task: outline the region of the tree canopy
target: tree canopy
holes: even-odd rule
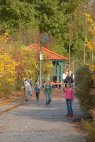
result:
[[[87,18],[86,19],[85,13],[89,13],[91,16],[94,24],[95,17],[94,12],[94,10],[95,2],[90,0],[53,0],[55,1],[49,0],[3,0],[1,1],[0,2],[0,32],[1,34],[5,32],[7,32],[12,36],[18,32],[19,34],[24,40],[27,39],[27,44],[35,42],[39,42],[37,33],[41,34],[42,33],[47,33],[52,39],[53,44],[51,44],[51,40],[48,41],[50,46],[50,47],[47,48],[52,48],[54,51],[59,53],[63,55],[63,54],[67,54],[68,56],[68,51],[69,45],[70,43],[71,51],[71,55],[76,58],[79,54],[79,56],[83,54],[83,48],[86,37],[89,40],[91,40],[91,34],[89,33],[89,29],[91,29],[91,24]],[[18,33],[17,36],[18,38]],[[30,37],[30,42],[29,40]]]

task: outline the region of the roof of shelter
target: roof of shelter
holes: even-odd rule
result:
[[[47,56],[45,57],[49,60],[68,60],[68,58],[59,54],[52,51],[44,47],[42,47],[42,52]],[[32,44],[27,47],[31,49],[33,49],[31,48],[38,50],[36,51],[40,51],[40,48],[38,44]]]

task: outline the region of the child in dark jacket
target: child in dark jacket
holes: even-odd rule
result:
[[[39,101],[40,88],[40,85],[38,84],[36,84],[35,89],[36,96],[36,100]]]

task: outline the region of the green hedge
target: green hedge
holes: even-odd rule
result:
[[[94,104],[93,103],[93,97],[90,93],[90,89],[93,83],[93,81],[91,77],[91,73],[88,66],[87,65],[83,65],[85,66],[82,66],[77,70],[76,75],[76,81],[78,85],[78,87],[76,89],[76,94],[79,100],[80,104],[81,107],[83,111],[88,112],[90,108],[91,109],[92,108]]]
[[[89,66],[85,65],[83,66],[82,66],[77,70],[76,75],[76,81],[78,85],[78,87],[76,89],[76,94],[79,100],[80,104],[81,107],[83,111],[88,113],[91,108],[92,110],[95,106],[95,94],[94,96],[91,92],[90,94],[90,89],[92,88],[93,82],[92,77],[93,79],[93,75],[90,69],[89,70]],[[95,121],[90,122],[82,120],[84,121],[82,121],[83,123],[84,128],[87,133],[86,142],[95,142]]]
[[[91,121],[93,122],[89,121],[91,122],[86,121],[82,120],[82,122],[84,129],[87,133],[86,142],[95,142],[95,121]]]

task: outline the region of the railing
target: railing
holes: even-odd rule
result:
[[[63,84],[62,82],[51,82],[52,86],[55,86],[57,88],[62,88]]]

